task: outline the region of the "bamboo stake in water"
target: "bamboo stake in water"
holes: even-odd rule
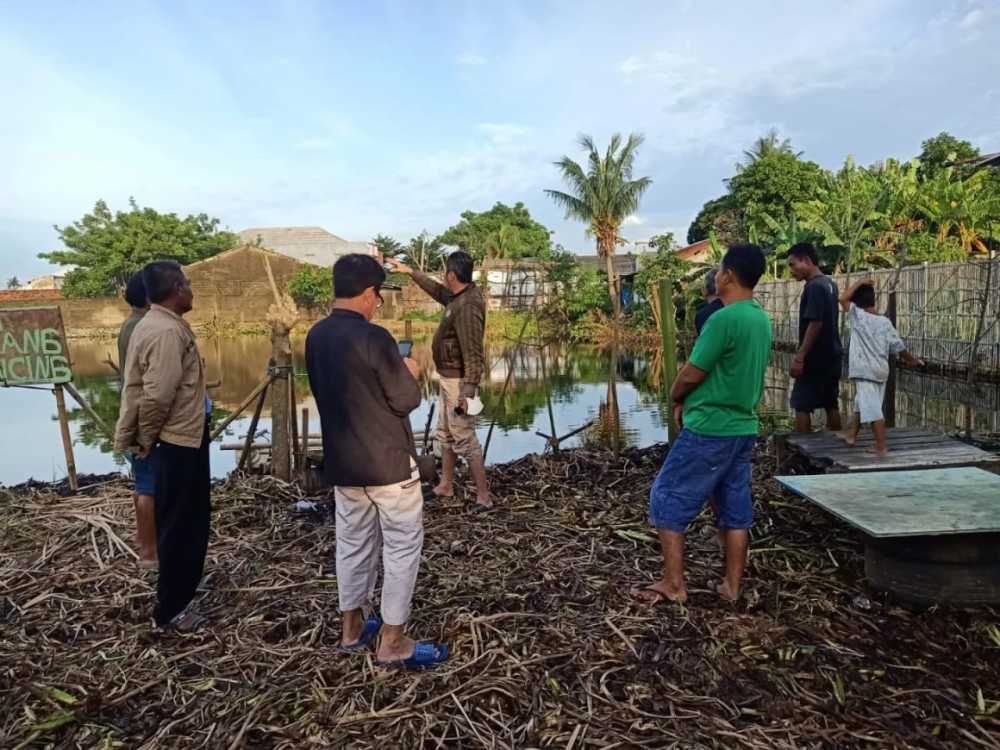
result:
[[[672,296],[672,282],[668,278],[660,281],[659,292],[659,314],[663,353],[663,379],[664,391],[667,396],[668,408],[668,437],[670,444],[675,440],[679,430],[673,416],[673,407],[669,400],[669,394],[677,374],[677,351],[676,320]]]

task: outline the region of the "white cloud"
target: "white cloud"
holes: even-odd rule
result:
[[[974,28],[984,19],[985,13],[981,8],[977,8],[968,12],[957,24],[959,28],[969,30]]]
[[[456,61],[460,66],[474,67],[483,65],[488,61],[485,57],[477,53],[471,52],[466,52],[457,56]]]
[[[645,219],[638,215],[634,214],[625,218],[622,224],[624,226],[640,226],[645,224]]]
[[[482,123],[476,126],[478,130],[486,134],[493,143],[499,145],[506,145],[526,135],[530,132],[530,128],[512,123]]]

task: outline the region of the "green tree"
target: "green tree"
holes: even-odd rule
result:
[[[207,258],[234,247],[239,239],[234,233],[219,230],[219,220],[202,214],[181,218],[174,214],[161,214],[151,208],[141,208],[130,198],[130,211],[113,213],[102,199],[97,202],[93,211],[69,226],[55,228],[66,249],[43,253],[38,256],[55,264],[73,267],[66,275],[63,292],[67,296],[96,296],[116,294],[123,289],[131,275],[151,261],[164,259],[173,260],[185,265]]]
[[[394,257],[402,252],[404,248],[400,242],[393,238],[379,233],[372,241],[379,251],[386,257]]]
[[[746,159],[745,163],[737,165],[737,172],[741,171],[746,167],[762,159],[775,155],[790,155],[796,158],[800,158],[803,152],[797,152],[793,149],[789,138],[781,139],[777,129],[772,128],[763,136],[757,139],[749,150],[743,152]]]
[[[21,284],[17,276],[16,275],[11,277],[7,280],[6,287],[8,290],[12,290],[20,288]]]
[[[979,155],[980,150],[967,141],[959,139],[944,131],[939,134],[924,141],[921,146],[921,153],[916,157],[920,164],[919,169],[919,177],[922,181],[932,179],[942,171],[950,162],[973,158]]]
[[[920,200],[919,211],[936,225],[938,242],[954,239],[966,254],[978,253],[986,255],[989,251],[988,242],[1000,241],[1000,226],[997,221],[1000,216],[1000,195],[992,189],[990,174],[984,170],[975,172],[964,180],[956,178],[955,168],[948,167],[938,172],[935,177],[926,183]]]
[[[792,214],[794,203],[811,200],[816,197],[825,172],[814,162],[802,160],[798,154],[783,150],[773,150],[748,164],[727,182],[734,206],[742,211],[746,222],[755,224],[758,213],[764,212],[780,222]]]
[[[546,258],[551,250],[551,232],[544,226],[532,218],[527,208],[520,201],[511,207],[499,202],[486,212],[465,211],[461,215],[461,221],[444,232],[435,241],[440,245],[453,245],[468,253],[477,261],[481,261],[488,256],[491,243],[495,244],[499,232],[504,225],[511,227],[508,232],[516,231],[520,257]]]
[[[438,269],[442,267],[444,257],[441,251],[441,243],[439,238],[431,238],[428,232],[425,230],[411,239],[404,247],[402,252],[405,257],[406,264],[425,272]]]
[[[618,233],[623,221],[638,210],[641,197],[652,183],[650,176],[633,179],[635,157],[644,139],[642,135],[633,132],[624,143],[620,134],[613,135],[603,158],[590,136],[581,136],[580,145],[587,154],[587,169],[565,155],[557,164],[570,191],[545,190],[558,205],[565,209],[567,218],[574,218],[588,223],[588,233],[595,238],[599,256],[606,262],[608,290],[615,318],[619,318],[621,313],[620,287],[614,263],[616,245],[625,243]]]
[[[721,242],[726,245],[736,244],[746,241],[748,235],[742,212],[736,205],[732,195],[728,194],[706,202],[690,226],[687,235],[687,242],[691,244],[707,239],[713,231]]]
[[[872,251],[876,234],[874,223],[881,217],[878,210],[883,196],[883,190],[877,179],[867,170],[858,167],[849,155],[840,171],[834,175],[824,175],[815,199],[795,203],[795,210],[804,226],[819,233],[834,265],[843,267],[848,272],[872,259]]]
[[[289,279],[287,286],[288,292],[297,305],[313,308],[329,303],[333,298],[333,277],[329,270],[312,265],[304,265],[298,272]]]

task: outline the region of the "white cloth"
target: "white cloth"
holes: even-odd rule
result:
[[[869,380],[853,379],[852,381],[855,387],[854,410],[859,416],[859,422],[864,425],[884,419],[883,406],[886,385],[885,381],[879,382]]]
[[[849,350],[849,378],[884,382],[888,379],[889,367],[888,358],[905,350],[905,345],[895,328],[887,317],[866,312],[852,303],[848,315],[851,330]]]
[[[408,482],[376,487],[335,487],[336,519],[336,565],[340,611],[371,608],[378,574],[380,552],[384,571],[381,597],[381,616],[386,624],[403,625],[408,621],[413,593],[420,564],[423,540],[423,498],[417,466],[413,462],[411,478]]]

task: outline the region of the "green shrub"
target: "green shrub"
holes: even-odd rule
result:
[[[288,292],[296,303],[298,305],[311,308],[327,304],[333,299],[333,280],[330,271],[316,266],[306,265],[297,272],[289,281],[287,285]]]

